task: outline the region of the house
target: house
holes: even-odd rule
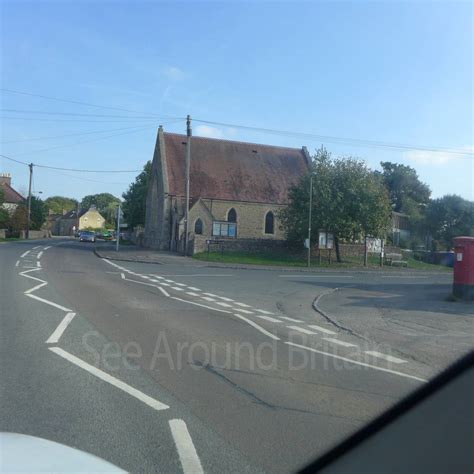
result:
[[[409,238],[411,234],[410,229],[409,216],[406,214],[392,211],[392,219],[391,232],[393,245],[399,246],[402,242]]]
[[[278,213],[287,203],[289,187],[298,183],[302,175],[308,171],[311,160],[306,147],[299,149],[199,137],[191,138],[189,235],[191,253],[204,250],[207,240],[248,243],[248,247],[260,243],[284,240],[284,234],[278,222]],[[183,247],[185,203],[185,168],[186,136],[173,133],[165,133],[161,126],[158,131],[152,166],[152,174],[148,190],[144,239],[144,245],[151,248],[181,251]]]
[[[7,173],[0,173],[0,189],[2,189],[4,196],[4,202],[2,206],[5,209],[10,213],[14,212],[18,205],[25,202],[25,198],[11,186],[11,174]]]
[[[81,230],[89,228],[96,229],[105,227],[105,219],[98,211],[95,206],[91,206],[88,210],[85,209],[79,210],[79,216],[77,210],[72,210],[64,214],[55,220],[53,233],[62,236],[73,235],[74,229]]]

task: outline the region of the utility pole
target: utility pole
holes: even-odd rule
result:
[[[191,119],[190,115],[187,115],[187,138],[186,149],[185,172],[185,212],[184,229],[185,233],[184,248],[184,256],[187,256],[188,248],[189,212],[190,188],[190,172],[191,150],[191,140],[192,134],[191,123]]]
[[[311,231],[312,209],[312,195],[313,181],[313,177],[311,173],[310,179],[310,183],[309,204],[309,208],[308,229],[308,236],[307,240],[308,244],[307,253],[307,266],[310,267],[311,261]]]
[[[31,211],[32,189],[33,167],[34,166],[32,162],[28,165],[29,167],[29,188],[28,195],[27,216],[27,222],[26,235],[26,239],[29,239],[29,235],[31,222]]]

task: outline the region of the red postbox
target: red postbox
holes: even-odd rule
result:
[[[453,292],[454,296],[468,300],[474,300],[474,237],[463,237],[454,238],[454,269]]]

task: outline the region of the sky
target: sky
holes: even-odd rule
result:
[[[88,194],[108,192],[120,197],[153,153],[158,125],[163,124],[165,131],[185,133],[185,115],[192,115],[194,135],[295,147],[307,146],[311,153],[323,144],[336,156],[354,156],[365,160],[372,169],[379,169],[381,160],[411,165],[431,188],[433,198],[455,193],[474,200],[473,134],[473,7],[471,2],[382,1],[322,2],[228,2],[52,1],[9,1],[0,1],[1,33],[0,88],[109,107],[107,109],[0,91],[0,153],[24,162],[63,168],[98,170],[133,170],[129,173],[88,173],[34,168],[33,191],[43,197],[62,195],[79,199]],[[409,149],[397,150],[318,138],[313,135],[366,140],[472,153],[467,155]],[[12,173],[14,187],[26,194],[28,186],[28,167],[0,157],[0,172]],[[203,123],[198,120],[312,134],[308,137],[256,132],[237,127]]]

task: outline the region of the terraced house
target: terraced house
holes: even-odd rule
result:
[[[287,204],[289,188],[298,182],[301,176],[309,170],[310,158],[306,147],[298,149],[192,136],[190,174],[189,253],[205,250],[208,241],[222,242],[235,248],[246,249],[271,247],[284,240],[284,234],[279,224],[277,212]],[[150,248],[182,251],[184,238],[186,135],[166,133],[161,126],[158,131],[152,166],[152,172],[147,199],[144,244]]]

